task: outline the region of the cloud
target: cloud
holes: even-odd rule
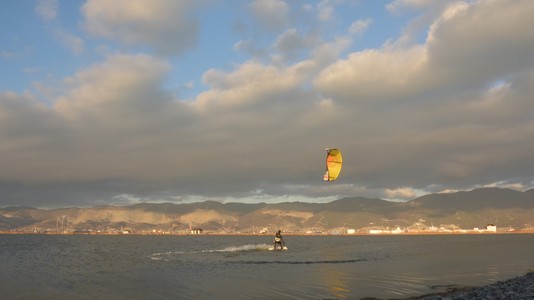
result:
[[[434,7],[439,7],[455,1],[460,2],[456,0],[443,0],[439,1],[429,0],[396,0],[386,5],[386,9],[392,13],[400,13],[407,9],[414,10],[419,10],[428,9]]]
[[[148,166],[152,164],[163,166],[169,163],[159,155],[167,156],[177,150],[168,141],[173,136],[170,132],[174,127],[183,129],[183,122],[187,122],[183,105],[174,102],[170,93],[161,88],[161,83],[169,69],[168,63],[145,55],[115,55],[109,57],[106,61],[83,70],[71,77],[64,79],[65,85],[62,95],[56,99],[52,108],[39,103],[33,97],[14,94],[3,94],[0,98],[0,117],[2,143],[1,152],[3,170],[1,180],[23,179],[30,181],[51,180],[55,181],[98,180],[102,178],[131,178],[139,176],[147,178],[155,175]]]
[[[532,92],[527,82],[532,82],[534,39],[529,32],[522,32],[521,28],[531,22],[528,16],[534,12],[533,4],[528,1],[505,3],[498,1],[479,1],[472,4],[456,4],[448,8],[431,26],[426,43],[408,46],[386,44],[382,49],[370,49],[352,53],[346,59],[340,60],[322,71],[314,82],[317,90],[353,118],[351,122],[334,122],[329,125],[338,128],[339,135],[351,136],[356,141],[359,156],[372,158],[361,166],[367,174],[365,182],[380,181],[389,185],[421,187],[424,181],[438,183],[448,182],[452,186],[474,184],[476,180],[491,182],[519,173],[528,177],[527,167],[518,167],[534,146],[528,137],[532,132],[532,104],[525,96]],[[506,82],[495,89],[495,82],[504,78]],[[405,181],[405,170],[410,170],[410,180]],[[379,168],[388,169],[387,176],[378,172]]]
[[[68,32],[59,29],[55,31],[55,35],[57,39],[61,41],[67,48],[69,48],[72,53],[77,55],[83,53],[84,49],[84,41],[80,38]]]
[[[169,55],[179,55],[190,49],[196,45],[199,25],[194,12],[204,1],[170,0],[156,0],[152,1],[130,0],[107,1],[103,0],[89,0],[81,7],[85,18],[85,27],[91,34],[129,44],[152,47],[158,54]]]
[[[84,41],[79,37],[73,34],[62,28],[59,22],[50,22],[57,19],[59,8],[59,4],[57,0],[39,0],[35,8],[35,12],[45,23],[52,33],[55,39],[59,41],[66,47],[74,54],[77,55],[81,54],[84,50]]]
[[[369,27],[372,24],[373,20],[369,18],[362,20],[358,20],[352,23],[349,29],[349,33],[352,35],[358,36],[362,36]]]
[[[272,61],[277,64],[281,63],[286,64],[291,61],[298,61],[298,59],[309,54],[316,45],[319,44],[320,38],[317,34],[311,33],[307,33],[303,34],[298,32],[295,28],[292,28],[279,35],[273,46],[275,53],[272,57]]]
[[[318,14],[319,19],[322,21],[329,21],[333,17],[334,9],[333,4],[331,0],[323,0],[317,4]]]
[[[416,193],[412,188],[408,187],[401,187],[403,188],[391,189],[386,189],[385,195],[386,193],[387,198],[392,199],[399,199],[410,200],[415,198],[416,197]]]
[[[37,4],[34,10],[35,12],[42,20],[46,21],[50,21],[55,20],[58,14],[58,1],[56,0],[38,0]]]
[[[17,53],[16,52],[6,51],[1,51],[0,54],[0,58],[6,59],[10,59],[16,57],[17,55]]]
[[[534,3],[527,1],[504,2],[500,1],[479,1],[471,5],[463,3],[453,4],[439,17],[430,28],[427,41],[432,61],[432,67],[459,79],[458,84],[468,85],[480,84],[482,80],[495,80],[507,76],[512,72],[518,72],[532,67],[531,63],[526,63],[532,56],[534,45],[534,33],[521,31],[528,22],[530,14],[534,12]],[[458,78],[459,73],[464,75]]]
[[[254,16],[257,21],[265,28],[272,31],[278,31],[286,27],[289,22],[289,17],[290,7],[285,1],[281,0],[254,0],[250,5],[250,9]]]
[[[259,46],[255,40],[251,39],[247,40],[242,40],[235,43],[234,48],[235,50],[244,52],[253,57],[257,57],[259,58],[266,57],[268,52],[267,50],[262,47]]]
[[[398,49],[366,50],[350,54],[346,60],[341,60],[327,68],[319,75],[316,81],[317,87],[324,93],[328,95],[335,95],[334,99],[351,102],[355,101],[371,103],[376,100],[407,96],[415,91],[428,88],[429,84],[436,85],[432,81],[433,75],[426,77],[420,75],[426,71],[427,51],[426,47],[416,46],[409,49]]]
[[[180,100],[166,87],[170,72],[176,72],[170,61],[154,55],[108,53],[104,60],[67,76],[58,87],[46,86],[55,92],[50,105],[42,104],[34,94],[0,93],[0,183],[3,203],[16,199],[31,199],[25,192],[43,195],[43,199],[54,199],[54,191],[69,186],[58,198],[64,203],[76,200],[76,190],[83,194],[80,201],[116,201],[120,203],[149,199],[155,201],[202,199],[277,201],[287,199],[326,201],[338,196],[386,197],[407,199],[426,191],[448,191],[490,185],[526,188],[532,186],[534,119],[534,34],[523,29],[533,22],[534,6],[531,1],[479,1],[448,6],[429,22],[427,38],[418,43],[387,42],[382,47],[345,54],[354,37],[342,36],[329,40],[295,29],[282,31],[267,54],[287,58],[309,46],[309,55],[295,55],[286,60],[248,60],[229,69],[210,69],[201,76],[206,90],[187,101]],[[156,14],[150,9],[136,15],[133,4],[124,9],[107,2],[90,1],[85,5],[86,25],[96,26],[93,33],[127,42],[146,44],[168,50],[174,48],[157,39],[149,40],[149,29],[134,30],[144,15],[148,23]],[[345,156],[341,177],[333,183],[323,183],[325,147],[338,146]],[[160,23],[169,16],[164,13],[151,30],[155,37],[168,29]],[[154,11],[182,5],[168,2],[154,2]],[[106,11],[90,10],[91,5],[110,8]],[[106,16],[101,24],[93,23],[96,17]],[[120,13],[115,20],[111,12]],[[119,28],[110,27],[116,21]]]

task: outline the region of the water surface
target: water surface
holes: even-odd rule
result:
[[[285,236],[289,251],[266,251],[273,237],[267,236],[134,236],[38,235],[0,235],[0,294],[7,299],[273,299],[358,299],[363,297],[398,298],[433,292],[449,286],[474,286],[487,284],[524,274],[534,266],[534,235],[448,235],[426,236]]]

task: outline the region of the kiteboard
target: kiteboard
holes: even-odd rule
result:
[[[277,251],[288,250],[288,247],[286,246],[281,247],[283,248],[278,248],[277,246],[276,250],[274,247],[269,247],[268,250],[271,251]]]

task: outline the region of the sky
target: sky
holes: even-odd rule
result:
[[[444,193],[484,187],[502,187],[523,191],[534,187],[534,30],[534,0],[477,0],[471,1],[423,0],[328,0],[316,1],[294,0],[114,0],[22,0],[0,2],[0,206],[22,205],[46,208],[151,202],[185,203],[209,200],[225,202],[268,203],[297,201],[318,203],[353,196],[405,201],[430,193]],[[338,180],[324,183],[326,147],[340,148],[345,162]]]

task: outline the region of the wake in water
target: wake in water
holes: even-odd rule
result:
[[[268,251],[270,245],[266,244],[251,244],[249,245],[233,246],[220,249],[209,249],[189,251],[172,251],[166,252],[156,253],[149,255],[149,258],[156,261],[163,261],[178,260],[187,261],[186,257],[194,256],[195,254],[212,253],[226,253],[230,254],[233,253],[261,251]]]
[[[268,254],[266,253],[272,245],[266,244],[248,244],[250,245],[232,246],[221,249],[208,249],[189,251],[173,251],[151,254],[149,258],[155,261],[177,261],[182,262],[205,263],[240,264],[256,264],[260,265],[273,264],[298,265],[325,264],[340,264],[355,263],[367,260],[365,259],[359,259],[323,260],[294,260],[295,256],[290,253],[276,253]],[[243,260],[244,257],[254,258],[250,260]],[[281,256],[287,260],[280,260]]]
[[[266,244],[250,244],[252,245],[233,246],[218,250],[203,250],[201,251],[205,253],[209,253],[220,252],[218,253],[225,252],[237,252],[258,251],[266,251],[269,249],[270,245]]]
[[[298,265],[321,264],[339,264],[354,263],[363,261],[367,261],[364,259],[352,259],[350,260],[318,260],[296,261],[282,261],[278,260],[270,261],[264,260],[266,261],[231,261],[225,263],[229,264],[281,264]]]

